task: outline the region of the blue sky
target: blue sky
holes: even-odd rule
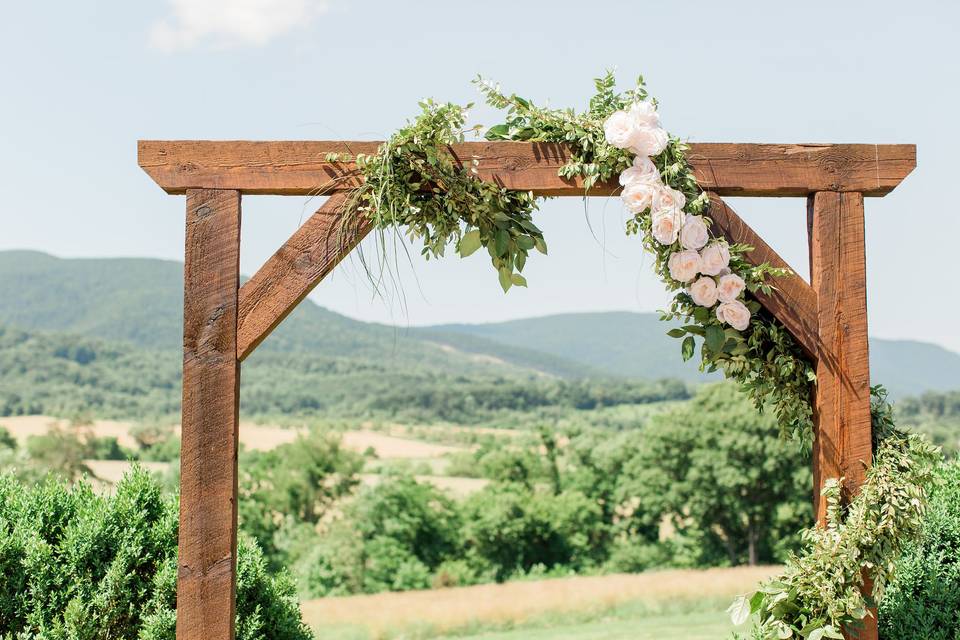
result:
[[[694,141],[917,143],[920,166],[891,196],[866,201],[870,328],[875,336],[929,340],[960,351],[958,261],[960,229],[955,192],[960,129],[957,124],[960,9],[947,2],[683,2],[510,2],[294,0],[140,0],[136,1],[6,2],[0,22],[0,193],[0,249],[33,248],[64,256],[142,256],[182,259],[183,198],[166,196],[136,167],[136,139],[381,139],[415,113],[417,100],[426,96],[461,102],[478,100],[469,80],[479,72],[530,98],[556,105],[583,105],[591,94],[591,77],[616,66],[624,84],[641,72],[660,101],[663,122],[671,132]],[[636,239],[623,238],[621,206],[613,200],[546,202],[540,216],[552,254],[532,258],[525,271],[531,288],[503,294],[483,255],[398,266],[400,291],[374,299],[357,263],[349,262],[311,296],[318,303],[353,317],[402,324],[497,320],[558,312],[621,309],[648,311],[663,307],[666,297]],[[244,201],[242,269],[251,274],[317,205],[302,198],[246,197]],[[803,200],[735,200],[731,203],[802,275],[808,273]],[[473,121],[491,125],[495,115],[480,107]]]

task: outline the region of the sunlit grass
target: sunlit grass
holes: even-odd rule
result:
[[[660,571],[634,575],[598,576],[516,582],[450,589],[318,599],[302,603],[304,618],[324,640],[351,640],[420,639],[446,637],[492,638],[701,638],[720,637],[730,629],[724,611],[734,595],[752,590],[758,582],[774,573],[775,567]],[[668,627],[686,620],[675,636]]]

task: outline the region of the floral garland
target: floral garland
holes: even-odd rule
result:
[[[758,408],[773,407],[784,435],[810,446],[813,431],[811,397],[815,376],[813,368],[782,323],[763,309],[753,294],[772,292],[771,279],[788,273],[765,264],[753,265],[744,257],[753,248],[712,236],[708,197],[699,187],[685,157],[687,146],[661,128],[656,101],[649,97],[641,77],[634,88],[617,94],[612,72],[595,82],[596,92],[586,111],[541,108],[480,78],[475,81],[491,106],[506,110],[506,120],[485,132],[488,139],[566,143],[572,151],[571,160],[559,170],[559,176],[582,179],[587,196],[592,186],[619,178],[622,200],[632,216],[625,225],[628,233],[641,235],[644,247],[655,256],[655,270],[675,297],[661,318],[684,323],[668,333],[681,340],[682,359],[693,358],[699,339],[701,370],[721,370],[750,394]],[[840,501],[840,479],[830,482],[823,491],[830,507],[827,525],[805,532],[805,554],[791,558],[784,573],[730,607],[735,622],[741,623],[754,616],[753,638],[833,638],[843,629],[855,629],[870,612],[861,592],[864,566],[874,585],[874,598],[880,597],[902,543],[917,532],[925,509],[925,486],[939,451],[921,439],[894,429],[882,389],[874,389],[874,461],[859,495],[846,505]],[[467,107],[423,101],[421,116],[400,130],[373,155],[354,158],[365,180],[345,204],[347,213],[367,217],[380,232],[403,226],[411,239],[422,239],[425,258],[438,257],[452,244],[463,258],[485,246],[504,290],[528,284],[521,274],[532,249],[547,253],[544,237],[531,218],[539,203],[532,193],[513,191],[476,179],[476,162],[463,168],[448,146],[464,140]]]

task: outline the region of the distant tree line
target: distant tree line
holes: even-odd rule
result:
[[[248,416],[275,416],[378,417],[419,421],[454,421],[472,425],[508,414],[524,414],[536,409],[571,413],[689,398],[689,389],[680,381],[602,380],[567,380],[529,375],[491,375],[451,376],[434,370],[429,362],[397,368],[366,360],[266,351],[244,366],[240,408]],[[181,357],[177,352],[143,350],[93,339],[55,334],[36,334],[0,327],[0,415],[44,414],[66,416],[129,418],[144,421],[166,417],[177,421],[180,401]]]

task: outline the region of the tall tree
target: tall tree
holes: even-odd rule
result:
[[[720,384],[704,388],[688,405],[655,418],[646,431],[641,453],[626,466],[627,477],[634,479],[632,490],[646,505],[670,516],[678,533],[704,541],[703,554],[709,555],[709,547],[722,549],[731,565],[775,560],[776,537],[784,531],[793,532],[813,517],[809,509],[811,482],[805,459],[796,444],[781,439],[774,417],[759,414],[745,397],[731,385]]]

